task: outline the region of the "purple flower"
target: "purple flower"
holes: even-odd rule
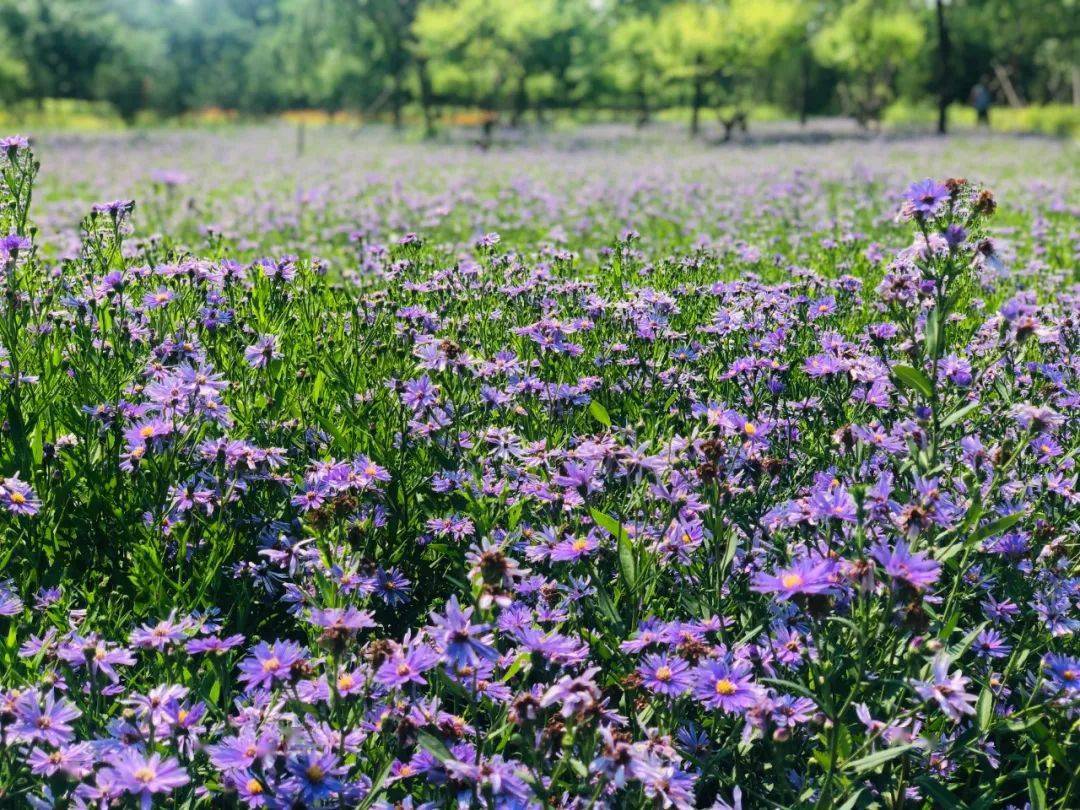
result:
[[[34,746],[27,757],[27,763],[35,775],[50,777],[61,771],[74,780],[80,780],[91,773],[95,759],[92,747],[88,742],[62,746],[50,752]]]
[[[344,789],[344,784],[339,777],[347,770],[340,766],[335,756],[329,753],[306,752],[292,758],[286,763],[286,768],[294,780],[294,786],[299,788],[297,797],[309,806],[321,800]]]
[[[15,721],[10,731],[14,738],[27,742],[42,742],[52,746],[59,746],[70,742],[75,734],[69,722],[81,716],[81,711],[65,698],[57,699],[51,690],[43,697],[36,691],[30,691],[22,695],[14,704]]]
[[[57,656],[76,670],[86,666],[93,674],[102,673],[114,684],[119,681],[119,675],[116,671],[115,666],[129,666],[135,664],[135,658],[129,650],[107,642],[94,635],[83,637],[73,634],[70,640],[57,649]]]
[[[591,555],[599,546],[598,540],[590,534],[584,537],[563,539],[552,548],[548,558],[557,562],[574,562]]]
[[[901,539],[892,550],[883,544],[876,545],[871,551],[871,556],[878,561],[889,576],[909,586],[917,591],[923,590],[936,582],[940,573],[940,564],[922,553],[909,551],[907,544]]]
[[[361,629],[375,628],[377,624],[370,612],[359,610],[353,606],[345,608],[313,609],[310,618],[312,625],[323,628],[327,636],[354,636]]]
[[[260,335],[254,344],[247,347],[244,352],[245,361],[253,368],[265,368],[273,359],[280,359],[282,355],[278,348],[278,338],[274,335]]]
[[[21,599],[14,589],[14,582],[11,579],[0,581],[0,616],[13,616],[22,612],[24,605]]]
[[[808,503],[808,510],[811,517],[818,522],[822,522],[832,519],[848,522],[855,522],[857,518],[856,502],[853,497],[847,490],[838,487],[817,491],[810,496]]]
[[[162,285],[156,290],[152,292],[147,292],[142,299],[144,307],[148,310],[152,310],[161,309],[167,306],[176,296],[172,291]]]
[[[915,213],[927,216],[935,216],[940,210],[949,197],[948,187],[929,179],[910,184],[904,196]]]
[[[1080,659],[1050,653],[1042,659],[1042,664],[1047,680],[1048,690],[1053,693],[1064,692],[1075,698],[1080,694]]]
[[[960,720],[963,714],[974,714],[976,695],[966,692],[965,688],[969,680],[957,670],[950,675],[948,669],[950,663],[949,656],[940,652],[932,661],[932,681],[913,681],[912,685],[916,692],[926,701],[935,701],[948,717],[955,722]]]
[[[221,638],[217,636],[209,636],[193,639],[187,642],[185,646],[186,652],[191,655],[207,653],[211,653],[220,655],[244,643],[245,637],[239,633],[225,638]]]
[[[645,655],[637,670],[644,686],[651,691],[671,697],[675,697],[684,693],[690,688],[693,682],[690,672],[690,665],[682,659],[677,657],[670,657],[665,653]]]
[[[697,778],[693,774],[683,771],[674,765],[658,760],[650,759],[635,766],[634,773],[641,783],[643,792],[654,801],[654,806],[664,808],[674,807],[679,809],[695,807],[694,785]]]
[[[835,592],[837,568],[838,564],[833,560],[821,558],[815,559],[803,558],[792,565],[773,574],[759,573],[755,575],[751,586],[752,590],[763,593],[774,593],[782,601],[805,595],[828,595]]]
[[[125,748],[108,760],[111,773],[117,785],[125,791],[139,798],[141,810],[149,810],[153,803],[153,793],[168,793],[188,783],[189,777],[175,758],[162,759],[161,754],[153,753],[148,756],[139,752],[133,748]]]
[[[411,682],[424,686],[427,682],[422,673],[434,667],[439,661],[439,654],[425,645],[419,645],[405,651],[399,652],[389,657],[379,668],[376,673],[376,680],[382,685],[389,689],[399,688]]]
[[[269,730],[257,735],[251,728],[242,728],[237,737],[226,737],[220,744],[208,746],[207,752],[213,766],[225,772],[238,770],[245,771],[253,766],[257,761],[268,766],[277,754],[279,739],[277,735]]]
[[[185,635],[185,622],[175,623],[175,611],[170,617],[153,625],[145,624],[131,633],[130,642],[133,647],[162,650],[182,640]]]
[[[25,149],[29,148],[29,141],[27,137],[20,135],[13,135],[0,138],[0,150],[4,151],[10,157],[20,149]]]
[[[240,680],[245,683],[248,689],[261,688],[270,688],[277,682],[291,678],[291,668],[304,660],[304,651],[300,645],[291,641],[276,641],[269,645],[265,642],[261,642],[251,649],[249,657],[240,662],[239,667],[241,671]]]
[[[451,663],[458,667],[478,665],[481,660],[498,660],[499,653],[488,643],[489,637],[484,635],[489,626],[485,624],[472,624],[470,618],[473,612],[472,607],[462,610],[455,595],[447,603],[444,614],[431,613],[433,636]]]
[[[989,658],[1004,658],[1010,653],[1012,648],[996,630],[991,629],[980,632],[973,644],[972,648],[978,655]]]
[[[693,693],[695,698],[708,708],[719,709],[727,713],[741,713],[756,705],[760,697],[760,691],[749,676],[750,666],[746,661],[737,661],[733,665],[721,660],[710,660],[693,670]]]
[[[5,478],[0,478],[0,502],[9,512],[19,515],[32,516],[38,513],[41,504],[29,485],[22,481],[16,476]]]

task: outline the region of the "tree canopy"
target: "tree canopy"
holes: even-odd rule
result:
[[[712,109],[729,127],[753,105],[767,104],[797,114],[843,113],[869,123],[893,100],[963,102],[980,81],[1004,103],[1075,101],[1080,92],[1080,3],[1076,0],[577,0],[139,0],[0,0],[0,99],[6,103],[62,98],[106,101],[128,120],[147,110],[166,117],[207,106],[260,114],[298,108],[352,111],[402,122],[411,114],[433,131],[441,111],[465,108],[513,124],[557,109],[629,114],[642,124],[662,108],[688,108],[695,132],[702,114]]]

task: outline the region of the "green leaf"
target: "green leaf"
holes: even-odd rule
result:
[[[939,310],[936,306],[929,314],[927,318],[924,330],[925,342],[925,353],[930,358],[935,358],[937,348],[940,342],[940,314]]]
[[[1029,734],[1034,739],[1044,748],[1057,765],[1061,767],[1067,772],[1071,772],[1075,767],[1063,748],[1052,736],[1042,720],[1037,719],[1029,728]]]
[[[881,750],[848,763],[844,766],[856,774],[864,773],[875,769],[879,766],[900,756],[915,747],[912,743]]]
[[[371,785],[362,802],[357,806],[357,810],[365,810],[373,804],[376,799],[380,796],[383,790],[383,785],[393,765],[394,759],[390,757],[380,770],[376,778],[372,781]]]
[[[612,423],[610,416],[606,408],[597,400],[594,399],[590,401],[589,410],[592,416],[599,422],[606,427],[611,427]]]
[[[933,391],[932,386],[928,377],[921,371],[913,367],[905,365],[897,365],[892,367],[892,372],[895,378],[906,387],[917,391],[926,398],[931,398]]]
[[[916,783],[922,787],[930,797],[934,799],[935,805],[943,807],[949,810],[960,807],[959,803],[950,791],[943,785],[931,777],[926,775],[921,775],[915,779]]]
[[[320,370],[316,376],[313,385],[311,398],[313,402],[318,403],[320,400],[323,389],[325,385],[326,377],[324,373]]]
[[[618,559],[621,575],[627,587],[631,592],[637,587],[637,569],[633,545],[628,535],[620,523],[613,518],[595,509],[590,509],[590,513],[596,523],[606,530],[616,538]]]
[[[975,546],[983,540],[990,537],[1003,533],[1016,524],[1025,517],[1025,513],[1021,510],[1002,517],[978,529],[970,535],[966,543],[970,546]]]
[[[720,568],[721,572],[726,572],[734,557],[738,546],[738,536],[735,531],[731,531],[729,537],[723,556],[720,562]]]
[[[453,756],[449,750],[441,740],[425,730],[420,730],[417,736],[417,744],[422,748],[430,753],[443,763],[454,760]]]
[[[982,402],[976,401],[967,404],[948,415],[942,420],[940,426],[942,429],[947,428],[965,418],[970,413],[981,406]]]
[[[992,718],[993,698],[992,693],[989,686],[984,686],[980,694],[976,704],[976,714],[978,727],[981,731],[985,731],[989,726]]]
[[[1042,780],[1036,777],[1029,777],[1027,781],[1031,810],[1045,810],[1046,806],[1045,786],[1043,784]]]

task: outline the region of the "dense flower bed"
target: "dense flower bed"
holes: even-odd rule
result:
[[[76,244],[43,247],[29,210],[37,165],[24,138],[2,140],[0,363],[4,423],[0,459],[0,801],[14,806],[481,807],[1076,807],[1080,685],[1075,456],[1080,446],[1080,297],[1070,285],[1077,257],[1076,211],[1060,199],[1036,198],[1007,234],[990,231],[998,205],[991,191],[961,179],[914,181],[899,198],[878,188],[791,183],[745,217],[754,239],[688,244],[659,228],[569,250],[564,237],[509,245],[491,232],[463,247],[327,223],[349,246],[331,261],[309,254],[251,258],[255,245],[210,232],[196,253],[166,235],[132,236],[133,201],[97,204],[82,222]],[[797,205],[815,195],[847,209],[841,218],[806,221]]]

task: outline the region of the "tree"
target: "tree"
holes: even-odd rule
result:
[[[855,0],[843,8],[836,17],[818,33],[813,42],[814,55],[823,64],[835,68],[843,75],[842,98],[849,112],[863,126],[879,118],[886,104],[894,98],[897,74],[917,58],[926,40],[926,33],[920,16],[903,3],[878,0]]]
[[[651,101],[661,92],[661,65],[653,38],[657,21],[649,15],[626,17],[614,27],[607,40],[608,52],[604,67],[609,80],[614,89],[622,95],[632,97],[637,111],[636,126],[641,127],[649,122]]]
[[[513,0],[452,0],[422,5],[412,27],[415,55],[430,67],[433,95],[477,106],[482,110],[483,145],[489,144],[494,124],[502,112],[513,110],[512,123],[518,122],[521,112],[529,106],[531,92],[547,83],[549,90],[560,80],[559,72],[569,61],[548,59],[553,49],[567,47],[562,40],[574,29],[571,3],[556,0],[540,0],[524,3]]]
[[[791,39],[798,31],[799,11],[794,0],[727,0],[721,3],[680,2],[666,7],[658,19],[655,38],[656,56],[668,80],[689,85],[691,111],[690,134],[695,137],[700,131],[700,111],[710,102],[729,109],[729,115],[724,120],[727,136],[735,124],[745,121],[756,76]]]
[[[27,95],[39,103],[48,98],[94,99],[93,78],[98,67],[105,59],[111,46],[109,19],[103,19],[103,9],[96,0],[1,0],[0,5],[0,27],[8,33],[12,57],[24,67],[16,70],[23,78],[22,84]]]
[[[938,95],[938,115],[937,130],[939,134],[946,135],[947,127],[947,114],[948,106],[951,100],[951,95],[948,90],[948,80],[950,43],[944,8],[944,0],[935,0],[937,43],[937,64],[936,79]]]

